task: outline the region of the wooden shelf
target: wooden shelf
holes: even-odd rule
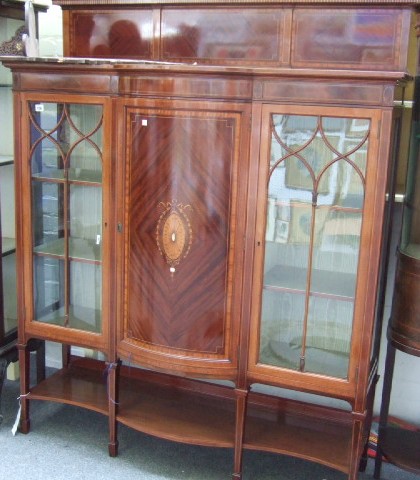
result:
[[[349,457],[352,434],[350,414],[343,411],[337,411],[338,420],[334,422],[330,411],[327,418],[325,408],[297,402],[293,405],[292,401],[281,401],[278,409],[267,412],[267,406],[249,405],[245,435],[244,449],[258,450],[289,455],[318,463],[348,473]]]
[[[311,295],[320,297],[324,297],[344,301],[354,301],[356,280],[355,275],[351,274],[323,271],[314,269],[311,282]],[[286,291],[290,293],[305,294],[307,270],[302,268],[283,266],[276,266],[266,273],[264,279],[264,288],[270,290]]]
[[[233,388],[123,366],[120,377],[117,421],[138,431],[176,442],[205,446],[233,448],[235,429],[235,396]],[[350,412],[288,400],[251,392],[249,396],[248,412],[245,429],[246,433],[244,445],[246,449],[286,454],[313,461],[347,473],[352,434]],[[51,376],[31,390],[29,399],[54,401],[84,407],[108,416],[108,398],[104,362],[87,359],[75,359],[70,365]]]
[[[83,407],[108,416],[108,404],[106,378],[104,375],[105,365],[99,362],[91,364],[92,368],[87,368],[86,364],[76,362],[68,367],[60,370],[33,388],[30,392],[29,399],[44,400],[53,401]]]
[[[101,264],[101,244],[98,245],[92,240],[70,237],[69,242],[69,257],[71,260],[76,261]],[[38,255],[48,256],[57,258],[64,259],[65,245],[64,237],[56,240],[34,247],[34,253]]]
[[[392,463],[401,468],[420,475],[420,431],[412,431],[389,425],[385,428],[381,441],[381,450],[387,459]]]
[[[206,395],[169,386],[161,386],[152,383],[122,377],[120,383],[119,412],[117,416],[118,421],[139,431],[177,442],[207,446],[234,447],[235,417],[235,404],[233,400]]]

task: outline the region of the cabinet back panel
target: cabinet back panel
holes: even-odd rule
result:
[[[385,10],[349,9],[324,11],[326,10],[301,9],[295,12],[292,46],[292,66],[300,67],[307,66],[329,66],[333,68],[359,68],[363,65],[366,69],[379,70],[396,70],[400,67],[401,55],[401,37],[404,31],[408,34],[408,19],[403,16],[401,11],[395,10]]]
[[[198,9],[174,9],[162,10],[162,25],[161,36],[163,60],[199,61],[220,64],[230,63],[241,64],[262,62],[273,65],[284,63],[283,54],[283,45],[288,43],[288,35],[290,31],[290,24],[287,20],[289,11],[276,9],[228,9],[224,8]]]
[[[99,11],[95,10],[75,13],[72,17],[70,29],[71,47],[72,54],[81,57],[110,58],[127,58],[148,59],[152,58],[152,47],[153,31],[152,10],[135,9],[137,10]]]

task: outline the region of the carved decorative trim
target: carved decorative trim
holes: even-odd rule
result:
[[[16,31],[13,37],[9,40],[0,43],[0,55],[12,55],[25,56],[25,49],[23,39],[22,40],[23,35],[27,33],[27,30],[25,26],[20,26]]]
[[[189,253],[192,241],[192,230],[189,218],[184,210],[193,208],[189,205],[184,205],[174,200],[166,203],[160,202],[158,206],[164,209],[158,220],[156,231],[156,239],[157,245],[161,254],[165,259],[168,264],[171,275],[175,273],[176,267],[182,259],[186,257]]]

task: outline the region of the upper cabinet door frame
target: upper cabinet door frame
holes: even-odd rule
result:
[[[17,130],[25,141],[21,141],[17,161],[17,169],[18,213],[17,223],[18,229],[18,240],[17,247],[23,260],[18,272],[23,298],[21,303],[20,328],[21,342],[34,336],[68,344],[96,349],[105,353],[109,350],[110,332],[109,320],[112,302],[112,289],[113,277],[110,266],[111,246],[112,239],[109,228],[112,222],[111,190],[112,186],[111,139],[112,135],[111,114],[111,100],[105,97],[93,96],[22,93],[17,97],[21,111],[20,122],[17,126]],[[36,246],[34,245],[33,218],[34,209],[32,193],[32,185],[33,179],[31,162],[31,131],[30,103],[38,105],[41,112],[44,104],[55,104],[97,106],[102,108],[101,133],[101,151],[102,167],[100,184],[95,179],[75,178],[83,173],[80,168],[61,180],[51,180],[51,184],[62,190],[68,190],[64,197],[69,202],[65,209],[72,209],[76,214],[85,207],[91,210],[90,216],[94,223],[99,222],[97,235],[90,235],[100,250],[100,260],[90,259],[89,255],[82,262],[93,265],[100,264],[101,290],[96,293],[100,306],[101,326],[99,330],[78,328],[77,324],[69,322],[68,326],[44,322],[36,320],[34,301],[34,262]],[[94,211],[86,198],[81,198],[79,190],[84,188],[101,188],[102,219],[92,217]],[[89,143],[88,148],[96,149],[95,141],[83,140],[85,134],[77,124],[72,124],[71,129],[76,139],[74,145],[70,147],[70,154],[77,149],[77,144]],[[77,264],[78,255],[65,239],[64,253],[57,252],[56,258],[71,263],[73,253]],[[62,228],[70,230],[65,237],[72,235],[71,229],[76,230],[75,220],[67,218],[68,226]],[[78,295],[82,292],[71,294],[67,288],[67,293],[63,293],[64,302],[68,305],[72,301],[70,295]],[[42,131],[37,131],[41,142],[44,137],[53,144]],[[71,198],[70,188],[80,188]],[[38,255],[54,258],[50,253],[40,252]],[[75,195],[79,195],[77,206],[74,202]],[[64,274],[70,276],[70,265]],[[78,287],[73,280],[73,288]],[[75,187],[64,186],[66,183]],[[63,139],[57,139],[58,144]],[[68,155],[63,150],[62,155]]]
[[[386,176],[389,154],[380,148],[381,125],[388,124],[387,119],[392,110],[338,107],[275,105],[264,104],[262,108],[261,121],[261,135],[256,224],[254,248],[254,262],[252,296],[250,349],[248,365],[250,383],[265,383],[330,396],[337,396],[350,401],[355,397],[357,383],[361,370],[366,373],[369,368],[371,345],[370,338],[373,325],[382,225],[385,200]],[[302,116],[313,119],[322,118],[361,119],[363,123],[369,121],[368,147],[364,179],[364,199],[360,227],[359,250],[357,273],[354,288],[353,326],[349,348],[347,375],[343,376],[305,369],[305,359],[301,358],[301,365],[297,364],[295,369],[281,365],[270,364],[260,359],[261,319],[264,278],[264,267],[266,251],[266,229],[269,213],[267,204],[271,143],[272,139],[271,122],[272,116]],[[309,183],[316,182],[319,191],[326,188],[327,182],[322,183],[319,177],[326,173],[321,164],[318,170],[319,175],[308,179]],[[310,297],[311,287],[315,280],[309,275],[303,278],[305,298]],[[311,197],[309,184],[306,193],[309,212],[313,206],[322,203],[317,196]],[[291,274],[290,295],[296,295],[296,278]],[[287,147],[284,154],[290,159],[294,157],[292,148],[287,154]],[[302,353],[303,340],[297,347]],[[279,243],[286,242],[285,238],[278,238]],[[301,152],[297,155],[300,159],[306,155]],[[306,188],[301,186],[291,185],[292,188]],[[306,343],[309,334],[306,324]],[[311,302],[307,299],[306,310]],[[322,143],[322,134],[317,133]],[[311,232],[316,233],[316,224]],[[272,158],[271,167],[276,163]],[[384,128],[383,136],[388,135]],[[340,155],[332,153],[332,157]]]
[[[117,248],[123,253],[118,266],[119,286],[117,338],[117,355],[161,371],[204,377],[235,379],[237,375],[241,308],[242,272],[247,178],[249,105],[228,102],[148,100],[133,99],[120,101],[118,117],[124,119],[118,133],[120,140],[117,195],[118,201],[118,221],[121,225]]]

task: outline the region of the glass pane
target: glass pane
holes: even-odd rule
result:
[[[262,312],[260,362],[285,368],[289,368],[295,370],[299,369],[302,339],[303,322],[305,307],[305,299],[303,295],[280,290],[279,291],[273,290],[266,286],[263,292],[263,307]]]
[[[74,258],[93,260],[101,260],[102,229],[102,189],[98,187],[94,187],[82,185],[70,185],[70,201],[69,210],[70,214],[69,225],[69,231],[70,255]]]
[[[92,105],[41,103],[32,102],[30,106],[31,116],[32,219],[34,254],[34,279],[35,315],[38,320],[67,327],[96,332],[101,332],[102,243],[102,106]]]
[[[101,290],[101,284],[102,270],[100,265],[71,261],[70,266],[70,294],[69,327],[88,331],[101,332],[101,311],[102,305]]]
[[[352,330],[355,291],[364,198],[364,177],[366,169],[368,140],[370,121],[365,119],[286,115],[272,115],[271,126],[270,176],[268,186],[266,236],[264,267],[264,283],[261,318],[261,339],[260,362],[293,369],[345,378],[347,374]]]
[[[64,161],[66,152],[65,129],[64,125],[65,119],[65,113],[62,104],[30,102],[31,136],[31,159],[32,175],[36,177],[57,178],[63,178]]]
[[[34,208],[32,210],[32,225],[33,239],[35,250],[44,249],[48,248],[57,243],[57,240],[61,239],[61,244],[64,234],[63,211],[63,196],[64,190],[62,184],[56,183],[32,181],[32,200]]]
[[[62,287],[64,284],[64,261],[46,256],[34,256],[34,319],[57,325],[65,325],[65,317],[63,313],[64,299],[64,291]]]
[[[94,105],[72,105],[43,102],[30,102],[31,128],[31,144],[32,148],[31,157],[32,172],[33,176],[60,179],[64,178],[64,169],[68,171],[69,178],[83,181],[86,173],[86,182],[101,182],[102,119],[102,106]]]
[[[86,140],[84,140],[76,146],[72,152],[70,157],[69,180],[82,181],[92,183],[101,183],[102,181],[101,159],[96,147]]]
[[[93,105],[71,105],[68,107],[69,115],[69,121],[72,127],[70,130],[70,142],[73,147],[70,153],[69,179],[81,180],[89,182],[101,182],[102,168],[101,162],[102,136],[101,122],[102,118],[102,107]]]
[[[347,377],[352,329],[353,309],[353,302],[338,301],[333,298],[327,298],[316,296],[311,296],[310,301],[308,323],[308,331],[306,339],[305,360],[305,370],[310,372],[317,373],[343,378]]]

